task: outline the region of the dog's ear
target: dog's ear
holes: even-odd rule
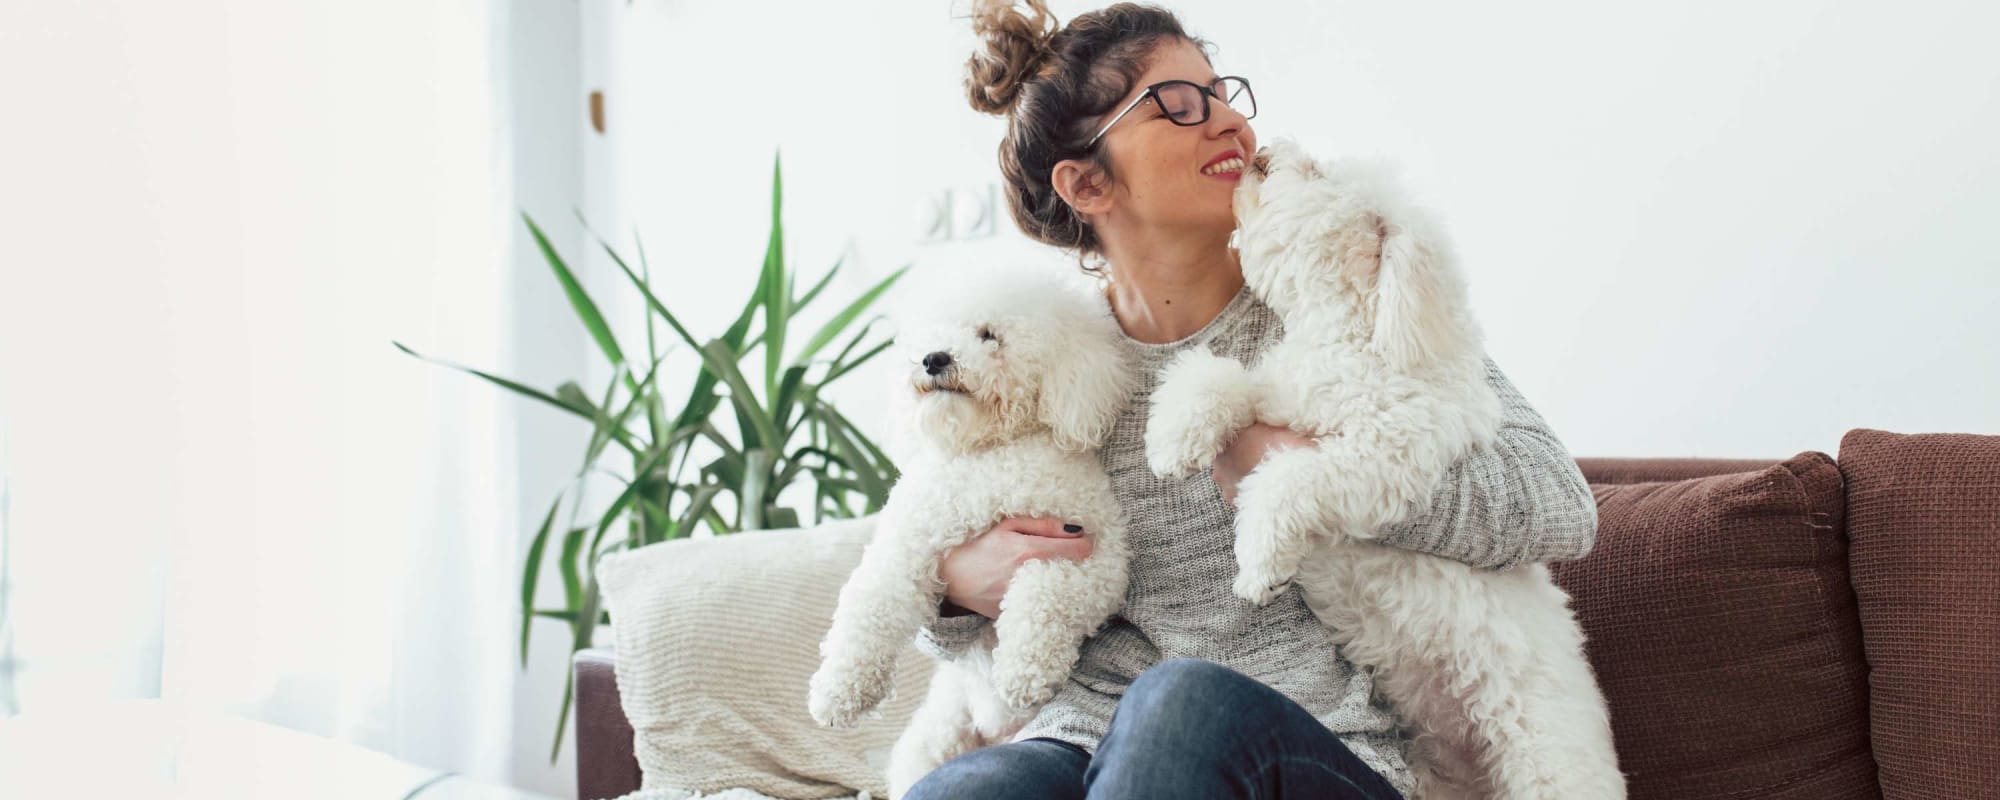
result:
[[[1375,286],[1375,323],[1369,347],[1393,367],[1405,371],[1448,355],[1464,351],[1473,335],[1459,310],[1464,301],[1464,289],[1450,263],[1451,254],[1426,234],[1430,227],[1412,218],[1417,230],[1401,222],[1385,221]]]
[[[1051,429],[1058,447],[1075,452],[1099,447],[1107,437],[1131,390],[1132,379],[1115,337],[1116,325],[1108,317],[1100,322],[1110,326],[1106,331],[1096,327],[1065,339],[1062,348],[1063,354],[1042,375],[1040,409],[1043,422]]]

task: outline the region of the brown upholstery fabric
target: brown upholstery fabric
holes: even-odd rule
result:
[[[582,800],[595,800],[618,797],[640,789],[642,780],[640,767],[634,755],[634,729],[623,712],[615,679],[615,657],[610,649],[585,649],[574,656],[575,700],[578,796]]]
[[[1842,439],[1839,461],[1848,481],[1853,580],[1871,668],[1871,720],[1882,789],[1885,798],[2000,798],[2000,437],[1959,434],[1906,435],[1857,428]]]
[[[1589,484],[1621,484],[1685,480],[1694,478],[1761,470],[1782,461],[1778,459],[1657,458],[1610,458],[1597,457],[1575,459]]]
[[[1879,797],[1868,740],[1866,671],[1854,598],[1847,580],[1841,474],[1828,455],[1809,452],[1760,470],[1670,482],[1593,486],[1601,517],[1594,551],[1583,560],[1550,565],[1586,632],[1588,654],[1609,703],[1618,752],[1634,798],[1809,798],[1819,800]]]

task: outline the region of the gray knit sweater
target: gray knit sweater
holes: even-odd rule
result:
[[[1358,756],[1407,795],[1412,782],[1405,760],[1407,740],[1373,687],[1372,673],[1348,663],[1293,585],[1261,608],[1234,597],[1233,510],[1205,471],[1180,481],[1155,477],[1147,466],[1142,439],[1158,372],[1178,351],[1197,346],[1250,363],[1283,335],[1280,319],[1245,287],[1206,327],[1179,341],[1157,345],[1126,339],[1129,355],[1142,379],[1100,455],[1128,517],[1132,558],[1126,607],[1085,643],[1069,680],[1015,739],[1050,736],[1095,752],[1121,694],[1142,670],[1167,658],[1199,657],[1223,664],[1271,686],[1312,713]],[[1575,462],[1540,417],[1489,359],[1486,372],[1503,403],[1504,417],[1496,446],[1478,449],[1451,469],[1436,491],[1432,509],[1383,533],[1382,542],[1490,568],[1581,557],[1594,544],[1596,504]],[[918,635],[918,647],[937,660],[955,659],[992,624],[985,616],[940,616]]]

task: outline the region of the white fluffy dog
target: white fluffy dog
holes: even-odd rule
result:
[[[957,276],[957,286],[929,294],[923,319],[904,319],[896,341],[913,366],[896,388],[900,479],[890,493],[876,533],[841,592],[830,630],[820,645],[822,664],[810,682],[809,712],[822,725],[847,726],[879,703],[890,688],[896,656],[934,615],[944,587],[937,572],[942,555],[1008,516],[1049,516],[1080,525],[1094,548],[1087,560],[1029,560],[1014,573],[989,636],[962,659],[938,665],[927,696],[893,749],[887,776],[892,799],[942,762],[963,752],[1011,738],[1068,677],[1083,642],[1123,605],[1128,582],[1125,522],[1096,452],[1127,399],[1133,383],[1108,308],[1080,287],[1016,271],[1013,275]]]
[[[1234,195],[1242,270],[1251,290],[1282,318],[1286,335],[1251,368],[1197,348],[1169,363],[1153,401],[1146,439],[1149,463],[1161,475],[1183,477],[1208,466],[1234,433],[1255,421],[1287,427],[1316,438],[1316,446],[1274,452],[1239,483],[1234,593],[1262,605],[1296,577],[1310,608],[1329,627],[1349,661],[1374,669],[1379,688],[1414,735],[1411,758],[1423,800],[1451,797],[1582,800],[1625,797],[1605,705],[1582,651],[1582,636],[1545,567],[1535,563],[1497,572],[1372,542],[1379,530],[1429,507],[1432,492],[1455,461],[1496,439],[1501,403],[1485,378],[1483,349],[1453,254],[1439,224],[1396,192],[1386,164],[1349,159],[1318,162],[1282,139],[1253,158]]]

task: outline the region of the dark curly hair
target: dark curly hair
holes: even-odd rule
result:
[[[1092,126],[1132,90],[1157,45],[1179,39],[1197,45],[1207,56],[1213,45],[1186,32],[1174,13],[1158,6],[1121,3],[1077,16],[1059,29],[1044,0],[1022,0],[1030,14],[1022,14],[1011,0],[973,0],[972,29],[985,41],[985,52],[972,55],[965,84],[971,106],[980,112],[1006,116],[1009,128],[997,151],[1010,211],[1021,230],[1035,240],[1075,251],[1081,269],[1096,276],[1100,270],[1083,262],[1086,255],[1102,255],[1102,243],[1093,229],[1060,197],[1050,181],[1056,163],[1070,159],[1087,160],[1108,182],[1117,179],[1103,150],[1086,147],[1095,131]]]

